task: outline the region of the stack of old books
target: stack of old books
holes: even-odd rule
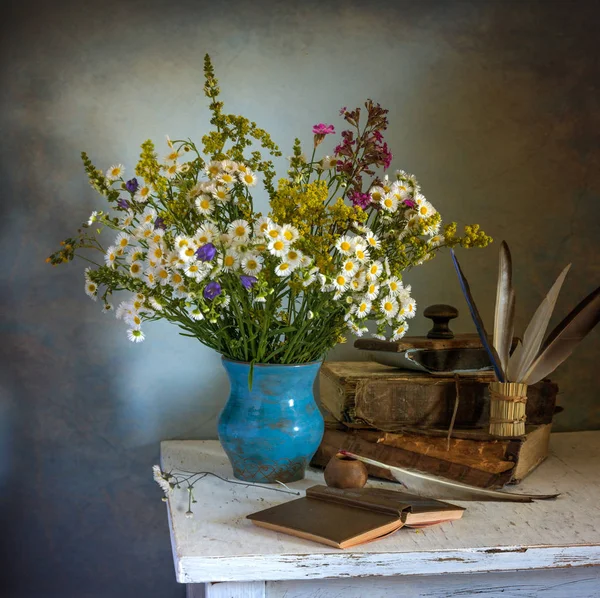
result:
[[[546,458],[558,387],[547,379],[529,388],[527,406],[527,430],[524,436],[512,438],[495,438],[488,434],[489,410],[488,383],[494,380],[493,373],[484,369],[473,372],[451,373],[405,370],[371,361],[357,362],[325,362],[320,373],[320,405],[326,413],[326,432],[312,464],[324,467],[338,450],[343,449],[390,464],[414,468],[480,487],[497,488],[509,483],[518,483]],[[390,473],[371,466],[369,474],[390,479]]]

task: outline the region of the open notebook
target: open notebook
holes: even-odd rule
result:
[[[340,489],[319,485],[306,489],[306,496],[247,516],[256,525],[340,548],[348,548],[383,537],[402,527],[424,527],[461,518],[465,509],[448,503],[419,497],[397,491],[377,488]]]

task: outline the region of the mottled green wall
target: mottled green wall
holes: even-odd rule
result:
[[[14,566],[0,568],[2,596],[55,597],[182,596],[183,590],[174,581],[164,507],[149,475],[162,438],[214,437],[216,417],[227,391],[217,356],[165,325],[148,326],[148,341],[139,347],[127,342],[123,327],[83,295],[82,264],[51,270],[42,260],[97,204],[78,161],[83,148],[104,168],[116,160],[132,167],[142,139],[202,135],[208,119],[202,92],[201,60],[206,51],[212,53],[228,110],[245,114],[269,130],[288,156],[294,135],[309,141],[311,124],[337,121],[338,107],[357,105],[369,96],[390,109],[389,141],[395,156],[393,166],[416,172],[427,195],[447,219],[479,222],[495,237],[510,242],[516,271],[518,325],[524,324],[565,262],[574,263],[556,312],[560,315],[599,283],[599,80],[596,26],[600,13],[595,3],[466,0],[289,2],[121,1],[38,2],[9,0],[2,19],[1,97],[2,281],[0,320],[3,332],[0,419],[0,489],[4,521],[0,542],[15,558]],[[600,428],[596,368],[600,356],[599,331],[595,331],[556,375],[565,412],[557,418],[557,429]],[[464,307],[447,254],[407,276],[420,306],[446,301]],[[486,321],[491,322],[498,247],[460,254]],[[336,349],[333,356],[361,357],[348,346]],[[428,327],[419,316],[412,332],[424,333]],[[465,314],[454,328],[472,330]]]

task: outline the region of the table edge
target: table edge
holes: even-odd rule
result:
[[[513,546],[471,548],[442,550],[386,553],[354,553],[342,552],[314,554],[274,554],[264,555],[197,557],[176,556],[175,566],[177,581],[181,583],[192,583],[250,581],[270,581],[324,579],[382,576],[429,575],[557,568],[588,566],[600,566],[600,544],[582,544],[567,546],[535,546],[531,547]]]

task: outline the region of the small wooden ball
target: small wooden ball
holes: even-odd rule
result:
[[[345,488],[361,488],[366,484],[368,477],[367,469],[364,463],[360,461],[347,456],[341,453],[337,453],[329,461],[324,471],[324,478],[327,486],[344,489]]]

